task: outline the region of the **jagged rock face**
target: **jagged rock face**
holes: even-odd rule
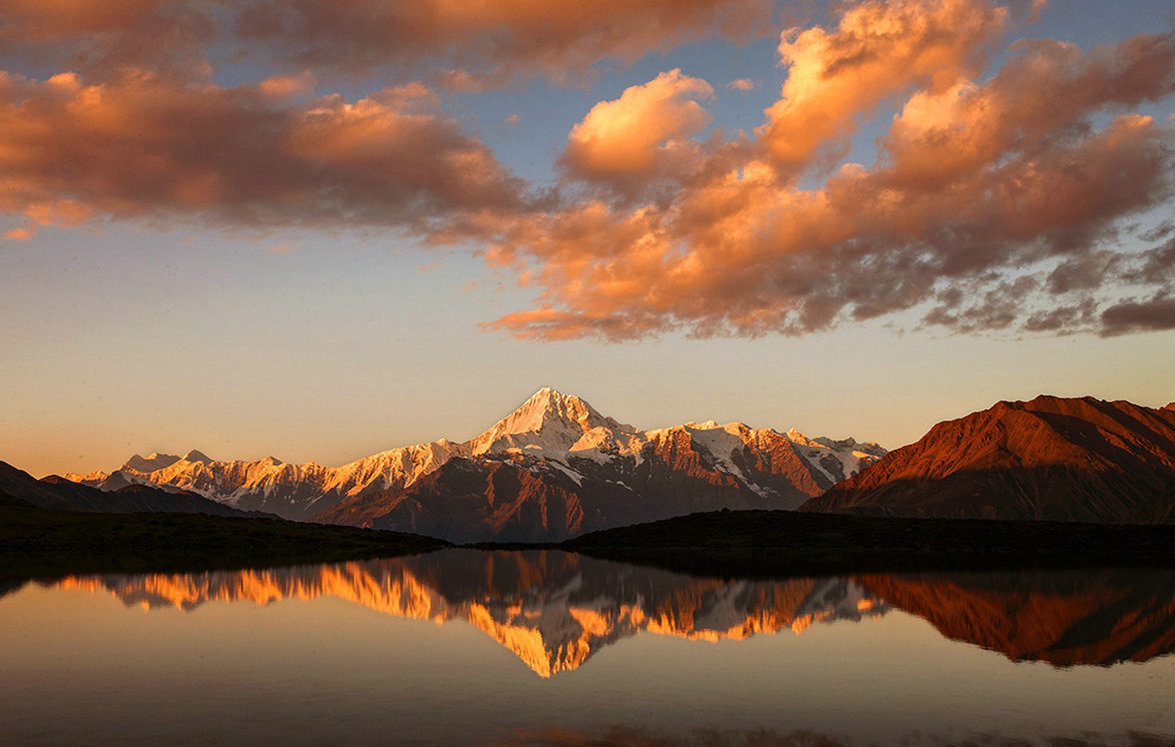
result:
[[[1069,399],[1041,396],[1029,402],[1001,402],[990,409],[936,425],[918,442],[890,453],[875,466],[805,504],[801,510],[916,517],[1023,519],[1124,523],[1154,523],[1175,521],[1175,410],[1140,407],[1127,402],[1106,402],[1091,398]]]
[[[133,456],[118,472],[68,476],[73,480],[109,489],[137,483],[191,491],[239,508],[269,511],[285,517],[414,530],[453,540],[556,540],[594,529],[718,508],[792,508],[877,460],[885,451],[875,444],[807,438],[794,430],[785,434],[740,424],[692,423],[644,432],[603,415],[582,399],[544,387],[511,413],[474,438],[461,443],[443,440],[389,450],[334,469],[315,464],[287,464],[271,458],[249,462],[212,460],[203,454]]]

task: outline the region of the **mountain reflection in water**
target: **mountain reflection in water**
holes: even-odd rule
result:
[[[776,582],[702,579],[559,552],[450,550],[423,556],[276,569],[188,574],[117,575],[68,577],[58,582],[60,589],[108,590],[129,606],[193,608],[210,601],[246,601],[263,604],[285,599],[341,598],[390,615],[441,622],[465,620],[489,634],[543,678],[580,667],[594,652],[623,638],[645,631],[697,640],[741,639],[786,628],[799,632],[814,622],[882,614],[885,606],[847,579],[801,579]]]
[[[1014,573],[895,575],[865,575],[852,578],[870,593],[884,597],[893,607],[928,620],[943,636],[997,651],[1016,661],[1044,661],[1056,666],[1108,665],[1126,661],[1142,662],[1175,651],[1175,570],[1102,569],[1060,572],[1027,571]]]
[[[1175,571],[1032,572],[987,574],[865,575],[837,578],[766,581],[707,579],[554,551],[504,551],[448,550],[423,556],[276,569],[202,573],[68,577],[57,582],[60,588],[110,592],[129,606],[193,609],[209,601],[248,601],[259,605],[286,599],[340,598],[389,615],[440,622],[467,620],[507,648],[542,678],[582,666],[594,653],[623,638],[646,632],[703,641],[736,640],[789,628],[798,634],[814,623],[880,616],[892,607],[923,618],[945,636],[1000,652],[1014,660],[1039,660],[1062,666],[1148,660],[1175,650]]]

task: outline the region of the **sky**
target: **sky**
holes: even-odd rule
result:
[[[605,414],[645,429],[708,419],[900,446],[915,441],[934,423],[1042,392],[1166,405],[1175,394],[1175,1],[894,0],[890,2],[730,0],[416,2],[281,0],[0,0],[0,459],[38,475],[115,468],[133,453],[202,451],[217,459],[275,458],[338,465],[397,445],[474,436],[544,385],[583,397]]]

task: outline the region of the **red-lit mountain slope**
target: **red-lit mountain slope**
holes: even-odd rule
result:
[[[1015,519],[1131,523],[1175,522],[1175,406],[1152,410],[1123,401],[1107,402],[1088,397],[1076,399],[1041,396],[1028,402],[1000,402],[990,409],[936,425],[918,442],[894,451],[868,469],[802,505],[803,511],[922,517]]]

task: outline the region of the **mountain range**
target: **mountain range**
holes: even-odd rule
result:
[[[599,530],[724,509],[777,509],[892,517],[1146,524],[1175,522],[1175,404],[1153,409],[1122,401],[1041,396],[1029,401],[999,402],[991,408],[937,424],[917,442],[888,453],[876,444],[806,437],[793,429],[785,433],[733,423],[695,422],[653,430],[639,430],[599,413],[582,399],[545,388],[482,433],[464,442],[442,440],[388,450],[340,467],[284,463],[272,458],[249,462],[212,460],[205,454],[133,456],[118,470],[66,478],[110,493],[138,485],[197,496],[237,509],[267,511],[292,519],[411,532],[463,543],[484,541],[553,542]]]
[[[1147,408],[1124,401],[1042,396],[1026,402],[999,402],[992,408],[938,424],[916,443],[892,451],[870,469],[848,479],[801,506],[802,511],[909,517],[1075,521],[1102,523],[1169,523],[1175,521],[1175,403],[1162,408]]]
[[[733,423],[695,422],[653,430],[640,430],[603,415],[579,397],[544,388],[484,432],[462,443],[446,439],[387,450],[339,467],[284,463],[272,457],[255,461],[217,461],[202,453],[134,455],[113,472],[66,475],[67,479],[108,492],[136,484],[193,493],[234,508],[270,512],[286,518],[414,532],[454,541],[556,541],[585,532],[705,510],[762,508],[793,509],[878,460],[886,451],[875,443],[807,437],[793,429],[785,433]]]

